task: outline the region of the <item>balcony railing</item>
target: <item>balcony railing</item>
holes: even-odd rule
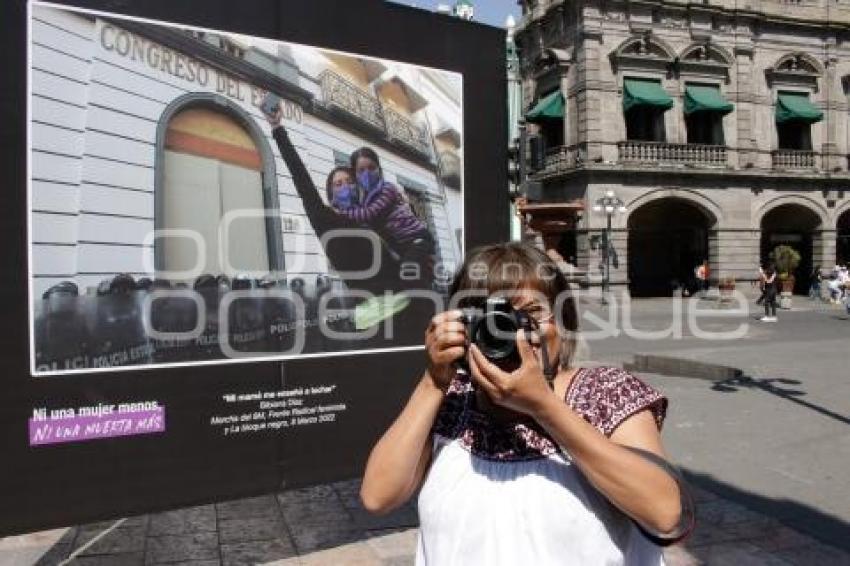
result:
[[[460,188],[461,170],[460,157],[452,151],[445,150],[440,153],[440,158],[441,178],[446,184],[455,188]]]
[[[554,146],[556,147],[547,148],[544,156],[543,167],[539,169],[533,169],[534,165],[530,164],[528,165],[533,168],[528,173],[536,179],[554,176],[573,170],[578,166],[576,146]]]
[[[400,142],[409,148],[425,156],[430,155],[430,146],[428,136],[425,130],[401,114],[391,108],[385,106],[383,110],[386,126],[386,130],[388,137]]]
[[[725,166],[727,162],[727,147],[720,145],[690,144],[677,144],[661,142],[633,141],[623,141],[617,143],[619,161],[629,163],[678,164],[710,166]]]
[[[547,149],[544,162],[544,174],[549,174],[576,168],[576,152],[565,146],[558,146]]]
[[[816,166],[815,151],[797,150],[779,149],[771,152],[773,167],[779,169],[810,169]]]
[[[378,99],[335,73],[327,70],[321,73],[320,79],[323,101],[327,106],[337,108],[381,131],[386,131],[381,105]]]

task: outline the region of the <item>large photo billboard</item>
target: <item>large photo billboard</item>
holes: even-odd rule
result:
[[[0,341],[0,429],[4,464],[0,486],[0,533],[6,534],[223,500],[358,476],[376,436],[394,416],[423,370],[423,337],[431,314],[445,307],[449,282],[466,249],[508,237],[507,149],[504,30],[379,0],[273,0],[152,3],[134,0],[12,0],[3,4],[1,57],[10,80],[0,95],[4,145],[0,199],[0,238],[7,247],[0,284],[0,307],[8,330]]]
[[[463,81],[461,73],[349,52],[62,6],[34,3],[30,7],[29,66],[29,214],[31,369],[36,376],[213,363],[287,359],[418,347],[425,322],[442,304],[448,280],[463,252]]]

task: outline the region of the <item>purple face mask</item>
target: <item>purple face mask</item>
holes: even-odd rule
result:
[[[380,173],[376,170],[363,170],[356,176],[359,183],[367,192],[371,192],[379,187],[382,179]]]
[[[341,209],[345,209],[349,208],[355,204],[356,190],[351,184],[345,184],[336,190],[331,204],[336,208]]]

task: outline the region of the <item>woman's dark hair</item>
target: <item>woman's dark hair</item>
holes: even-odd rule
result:
[[[376,152],[369,147],[364,146],[354,151],[350,157],[350,168],[356,175],[356,170],[357,160],[362,157],[372,160],[376,165],[382,175],[382,171],[379,158]]]
[[[337,166],[332,169],[328,175],[326,181],[326,192],[328,203],[331,203],[333,199],[333,179],[337,172],[346,172],[349,176],[353,183],[355,177],[352,173],[352,169],[347,166],[342,166]]]
[[[773,262],[769,262],[766,267],[765,270],[766,275],[770,276],[774,274],[776,272],[776,268],[774,263]]]
[[[450,297],[454,299],[459,292],[480,291],[480,296],[459,298],[458,307],[476,306],[486,296],[501,292],[508,292],[523,289],[531,289],[539,292],[547,298],[551,306],[562,342],[560,363],[562,367],[569,367],[576,348],[575,335],[578,329],[578,316],[575,301],[570,292],[570,286],[564,275],[552,259],[535,247],[524,243],[510,242],[482,246],[471,250],[454,278],[450,288]]]

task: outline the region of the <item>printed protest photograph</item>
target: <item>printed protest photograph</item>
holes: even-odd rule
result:
[[[463,255],[463,79],[460,73],[299,44],[34,2],[30,7],[29,60],[29,254],[32,374],[37,376],[131,368],[353,354],[419,347],[429,316],[443,308],[448,282]]]

